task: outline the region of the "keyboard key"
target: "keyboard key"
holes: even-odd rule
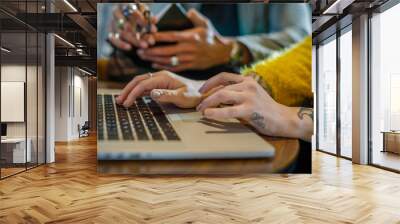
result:
[[[179,141],[180,139],[176,132],[159,105],[149,97],[145,97],[137,99],[136,103],[129,108],[128,108],[115,104],[113,98],[117,96],[109,95],[98,95],[97,98],[98,126],[98,137],[100,140],[105,138],[105,131],[107,131],[106,137],[110,140],[117,140],[121,139],[126,140],[133,140],[137,139],[146,141],[151,139],[155,141],[172,140]]]
[[[99,141],[104,139],[104,122],[103,115],[104,117],[103,108],[103,100],[102,95],[97,95],[97,132]]]
[[[140,140],[149,140],[149,138],[147,134],[142,120],[137,107],[135,103],[134,105],[129,108],[128,111],[132,121],[134,130],[136,131],[137,138]]]
[[[134,138],[130,123],[128,116],[127,109],[122,106],[118,105],[116,105],[119,123],[120,125],[120,129],[124,140],[133,140]]]
[[[172,125],[167,118],[159,105],[154,101],[150,99],[149,107],[162,130],[168,141],[169,140],[180,140]]]
[[[164,140],[158,127],[153,117],[153,116],[143,98],[139,98],[138,100],[137,98],[137,105],[145,123],[151,135],[153,140],[159,141],[160,140]]]
[[[114,108],[114,103],[111,95],[104,95],[104,108],[106,121],[107,133],[107,138],[110,140],[117,140],[119,139],[118,134],[116,118],[116,116]]]

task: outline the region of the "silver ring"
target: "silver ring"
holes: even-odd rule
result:
[[[109,40],[111,38],[119,39],[120,38],[120,34],[118,33],[114,33],[110,32],[108,36],[109,36]]]
[[[122,29],[123,29],[125,22],[125,20],[121,18],[122,19],[118,19],[116,22],[116,27],[121,30]]]
[[[128,5],[124,5],[122,8],[122,14],[126,17],[124,18],[129,18],[134,11],[138,9],[137,8],[135,4],[130,4]]]
[[[172,56],[170,60],[171,66],[175,66],[174,67],[179,65],[179,60],[177,56],[173,56],[173,58]]]

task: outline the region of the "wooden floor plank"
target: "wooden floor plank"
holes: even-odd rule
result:
[[[56,144],[56,163],[43,166],[0,181],[0,223],[180,223],[400,223],[400,175],[369,166],[354,165],[349,161],[341,159],[319,152],[313,152],[313,175],[245,175],[237,177],[214,177],[198,176],[176,177],[138,177],[119,175],[99,175],[96,171],[96,137],[91,137],[66,144]]]

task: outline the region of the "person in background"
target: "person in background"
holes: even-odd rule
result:
[[[195,3],[197,4],[182,4],[188,9],[187,15],[195,27],[190,30],[157,32],[157,18],[152,16],[150,34],[138,35],[136,27],[132,27],[124,15],[124,7],[117,6],[113,12],[114,18],[110,24],[110,30],[109,41],[117,48],[124,51],[130,51],[134,49],[140,58],[150,62],[153,69],[163,69],[173,72],[180,72],[190,70],[205,70],[220,65],[229,65],[236,67],[250,64],[269,57],[274,52],[285,48],[299,41],[310,33],[311,27],[310,9],[308,4],[264,4],[261,8],[259,4],[233,4],[213,5]],[[132,15],[134,22],[140,27],[146,27],[146,22],[141,9],[134,11]],[[166,46],[153,46],[158,42],[171,42],[176,44]],[[149,7],[161,7],[158,3]]]
[[[154,73],[139,75],[126,85],[117,99],[117,103],[123,104],[127,108],[135,102],[136,98],[149,93],[152,98],[161,103],[171,103],[182,108],[195,108],[207,118],[214,119],[222,119],[237,118],[247,122],[256,129],[259,133],[271,136],[298,138],[310,143],[313,130],[313,118],[311,82],[311,37],[309,36],[298,43],[285,50],[275,52],[268,58],[242,70],[242,75],[227,73],[221,73],[204,82],[187,79],[165,70]]]

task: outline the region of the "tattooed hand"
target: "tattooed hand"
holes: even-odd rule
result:
[[[136,76],[122,91],[119,97],[116,99],[118,103],[128,107],[139,97],[148,93],[155,100],[162,103],[172,103],[181,108],[192,108],[197,106],[197,110],[201,111],[206,117],[213,119],[220,119],[237,118],[246,121],[262,134],[273,136],[300,138],[310,142],[313,130],[312,109],[306,108],[287,107],[276,102],[270,96],[255,80],[250,77],[243,77],[236,74],[226,73],[222,73],[206,81],[199,91],[197,89],[202,82],[186,79],[167,71],[160,71],[152,75],[147,74]]]
[[[228,73],[225,73],[215,76],[206,82],[200,90],[200,92],[206,92],[219,86],[224,86],[206,98],[198,105],[197,110],[201,111],[205,117],[213,119],[222,119],[237,118],[246,121],[261,133],[266,135],[275,136],[299,138],[310,141],[311,139],[313,125],[312,118],[312,109],[308,108],[298,108],[285,106],[276,102],[272,98],[255,80],[250,77],[244,77]],[[229,106],[219,107],[222,105],[231,105]]]
[[[263,134],[277,136],[280,132],[278,123],[275,121],[280,117],[281,105],[275,102],[261,86],[253,79],[249,77],[244,77],[228,73],[224,73],[213,77],[204,84],[200,91],[206,91],[217,86],[224,86],[201,102],[197,108],[197,109],[203,113],[205,117],[215,119],[238,118],[246,121],[260,132]],[[221,105],[226,105],[229,104],[232,106],[218,107]]]
[[[313,119],[313,109],[309,108],[300,107],[300,108],[297,114],[298,114],[298,116],[302,121],[304,118],[304,116],[308,116],[311,119]]]

